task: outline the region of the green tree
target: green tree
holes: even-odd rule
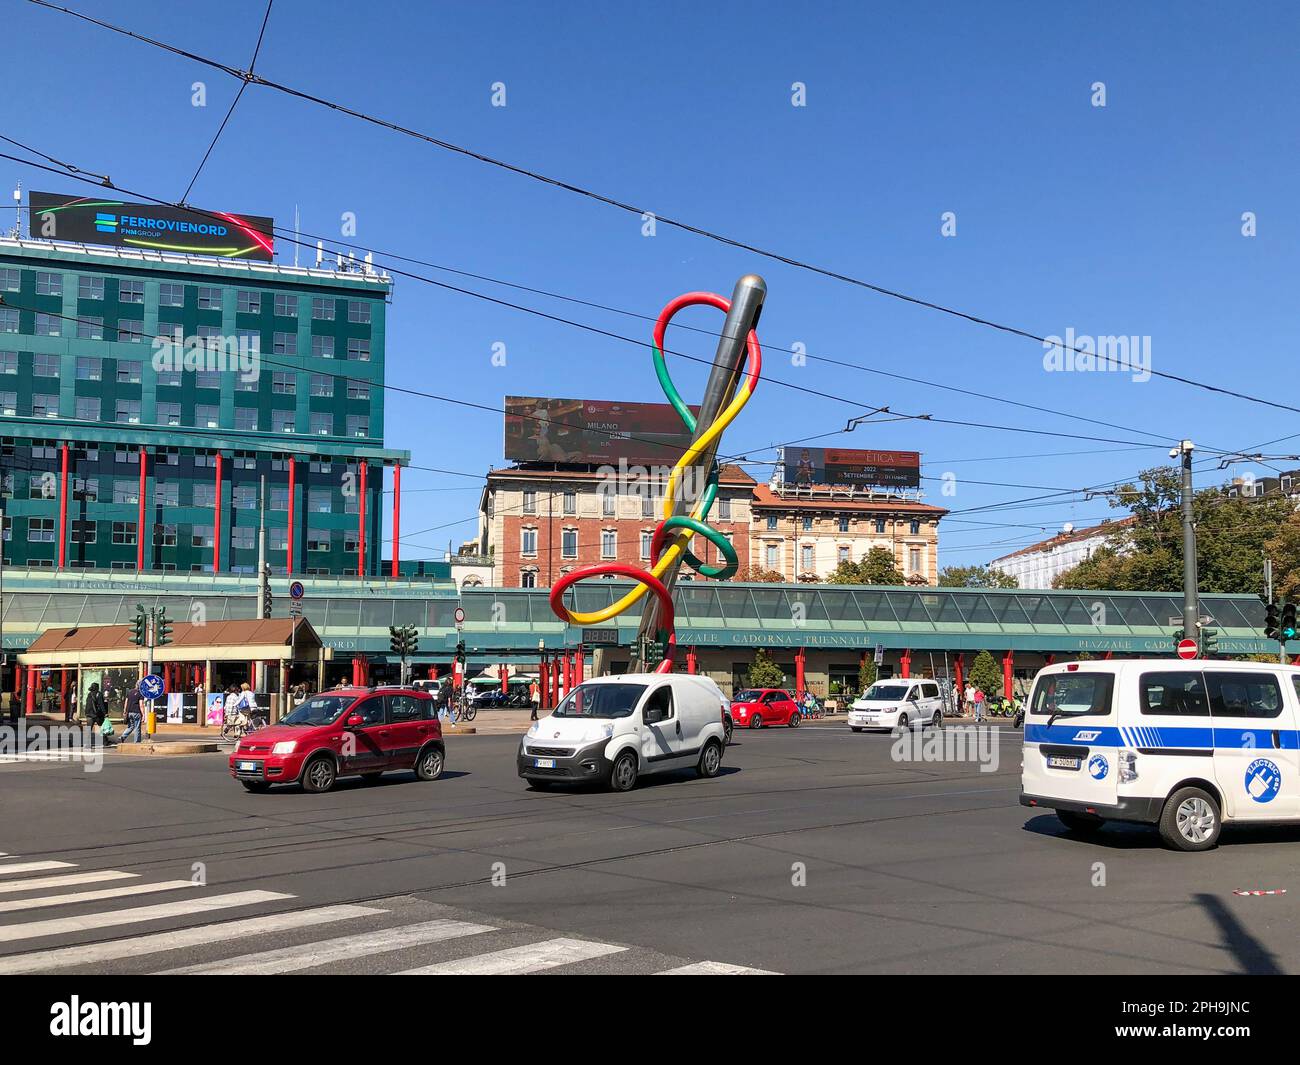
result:
[[[743,582],[784,583],[786,579],[778,570],[759,567],[742,567],[732,579]]]
[[[760,649],[755,652],[754,660],[749,667],[747,678],[748,686],[754,688],[767,688],[780,687],[784,680],[784,675],[781,669],[772,659],[768,651]]]
[[[984,565],[977,564],[968,566],[949,566],[940,571],[937,584],[941,587],[991,588],[1013,589],[1019,587],[1017,578],[1013,575]]]
[[[904,576],[896,565],[893,551],[887,547],[872,547],[863,559],[857,562],[847,560],[839,563],[837,567],[827,578],[827,583],[834,584],[903,586],[906,582]]]
[[[975,687],[983,691],[987,697],[993,698],[1000,697],[1003,691],[1003,676],[1002,671],[993,657],[988,651],[981,651],[976,657],[971,667],[969,675],[969,682]]]
[[[1265,546],[1266,555],[1274,562],[1274,593],[1294,602],[1300,597],[1300,515],[1289,515]]]
[[[873,657],[867,656],[861,661],[858,678],[859,684],[859,692],[864,692],[877,680],[877,669]]]

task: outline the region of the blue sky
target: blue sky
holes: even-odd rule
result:
[[[276,0],[257,67],[264,76],[765,248],[1042,335],[1149,336],[1153,368],[1292,403],[1300,247],[1295,201],[1296,10],[1288,5],[784,4],[351,4],[333,0]],[[358,215],[357,251],[393,252],[647,314],[688,289],[728,292],[740,273],[761,272],[770,287],[760,335],[769,349],[764,383],[722,447],[770,459],[767,444],[833,430],[875,405],[962,423],[894,422],[826,441],[833,445],[920,450],[928,477],[956,476],[954,495],[927,480],[927,500],[959,511],[1039,494],[1118,479],[1161,461],[1179,435],[1228,451],[1300,431],[1297,415],[1155,379],[1140,383],[1120,373],[1045,373],[1041,345],[922,309],[660,225],[648,239],[637,217],[261,88],[250,86],[189,200],[291,222],[297,205],[304,230],[337,236],[343,211]],[[0,132],[166,200],[180,197],[238,85],[222,73],[14,0],[5,6],[10,47],[0,78],[11,104]],[[660,401],[647,351],[399,277],[389,318],[388,381],[497,406],[506,393]],[[395,394],[388,398],[386,444],[412,450],[414,463],[479,474],[502,461],[500,417]],[[84,0],[84,11],[244,67],[264,11],[262,0],[230,0],[196,20],[186,4]],[[977,562],[1109,512],[1104,501],[1067,497],[1049,504],[951,517],[942,528],[941,564]],[[413,470],[403,478],[403,557],[429,557],[473,534],[480,482]],[[801,342],[812,353],[1124,425],[1119,431],[819,362],[794,367],[784,349]],[[631,336],[648,337],[647,322],[470,282],[468,286]],[[1145,442],[1141,430],[1167,439],[1145,448],[998,431],[1000,425]],[[674,359],[673,372],[688,399],[702,389],[704,367]],[[28,188],[74,190],[77,185],[3,163]],[[711,358],[708,336],[671,331],[670,348]],[[1264,468],[1241,465],[1222,473],[1209,460],[1199,483]],[[721,316],[695,309],[678,320],[715,328]],[[190,106],[193,81],[207,82],[208,107]],[[493,82],[505,83],[507,107],[490,106]],[[807,106],[791,106],[792,83],[807,85]],[[1256,213],[1258,236],[1241,235],[1244,211]],[[794,392],[778,380],[829,393],[839,401]],[[941,236],[941,216],[956,213],[957,236]],[[493,343],[506,344],[506,366],[492,366]],[[1105,82],[1106,107],[1091,106],[1096,81]]]

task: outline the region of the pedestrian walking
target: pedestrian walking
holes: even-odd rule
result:
[[[142,743],[142,727],[143,723],[142,706],[142,698],[138,684],[131,688],[126,697],[124,706],[126,717],[127,728],[123,735],[122,743],[131,742],[131,737],[134,733],[136,743]]]
[[[76,716],[77,700],[77,692],[75,684],[67,694],[65,705],[65,723],[71,723]]]
[[[974,707],[975,691],[974,685],[968,682],[962,694],[962,705],[959,709],[964,717],[966,712],[972,711]]]
[[[101,726],[107,715],[106,704],[98,683],[96,682],[90,685],[86,695],[83,711],[85,723],[88,727],[95,728]]]
[[[538,711],[540,707],[540,690],[537,682],[533,681],[530,685],[530,697],[531,711],[530,720],[534,721],[538,720]]]
[[[982,689],[976,688],[974,695],[974,711],[976,723],[981,723],[983,720],[985,704],[985,694]]]

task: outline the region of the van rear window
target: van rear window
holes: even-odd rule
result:
[[[1029,712],[1039,716],[1082,714],[1105,716],[1110,715],[1114,677],[1111,673],[1072,672],[1047,675],[1040,678],[1035,686]]]

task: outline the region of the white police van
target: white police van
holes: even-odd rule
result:
[[[538,789],[554,783],[602,783],[616,791],[630,791],[642,775],[693,767],[701,777],[715,777],[720,770],[726,743],[726,724],[731,704],[714,681],[701,675],[644,673],[606,676],[588,680],[569,693],[551,714],[534,723],[522,739],[517,754],[517,774]]]
[[[1109,820],[1156,824],[1166,845],[1189,852],[1214,848],[1224,823],[1300,822],[1300,668],[1251,662],[1138,659],[1063,663],[1039,671],[1026,707],[1021,805],[1054,810],[1069,830],[1093,833]]]

